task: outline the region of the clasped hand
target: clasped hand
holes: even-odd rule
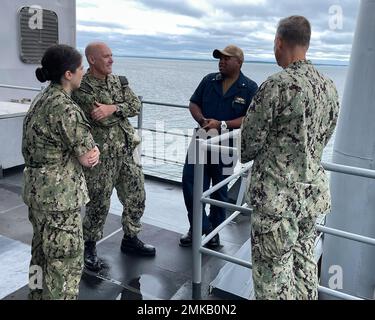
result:
[[[99,121],[108,117],[115,112],[117,108],[116,107],[115,105],[108,105],[95,102],[94,109],[91,113],[92,120]]]
[[[201,126],[203,126],[201,127],[207,131],[211,129],[215,129],[219,130],[221,122],[215,119],[204,119]]]

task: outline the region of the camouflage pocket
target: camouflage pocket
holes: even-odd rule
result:
[[[294,219],[282,217],[275,217],[268,215],[253,214],[251,217],[253,246],[258,246],[258,250],[263,256],[273,260],[278,260],[289,253],[296,242],[298,237],[298,226],[296,220]]]
[[[46,217],[47,222],[46,223],[43,232],[43,253],[50,259],[57,259],[74,258],[83,254],[83,237],[81,220],[79,212],[53,212]]]
[[[294,186],[295,192],[299,194],[300,211],[303,217],[316,217],[329,211],[331,206],[331,201],[330,192],[328,186],[328,182],[320,184],[296,182]]]

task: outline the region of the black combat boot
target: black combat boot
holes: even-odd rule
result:
[[[131,237],[124,235],[124,236],[121,243],[121,251],[124,253],[130,253],[138,255],[147,256],[155,256],[156,252],[156,248],[151,245],[143,243],[137,236]]]
[[[87,241],[85,242],[84,255],[84,264],[87,269],[91,271],[97,272],[98,271],[102,268],[102,262],[97,256],[96,246],[96,242],[94,241]]]
[[[180,237],[180,241],[179,245],[183,247],[188,247],[192,246],[192,232],[191,227],[188,232]],[[217,234],[205,245],[208,247],[212,249],[212,248],[216,248],[220,246],[220,239],[219,234]],[[202,236],[204,234],[208,234],[213,230],[211,229],[206,232],[202,232]]]
[[[216,234],[206,245],[208,248],[213,249],[221,246],[219,234]]]
[[[180,241],[179,245],[183,247],[188,247],[192,246],[192,231],[190,227],[188,231],[188,232],[180,237]]]

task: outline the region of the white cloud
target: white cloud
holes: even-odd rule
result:
[[[195,52],[196,57],[210,57],[212,47],[220,47],[230,43],[234,43],[240,46],[247,52],[256,52],[258,58],[273,56],[273,41],[277,23],[280,18],[299,12],[307,16],[311,22],[313,28],[312,45],[319,45],[319,50],[311,50],[311,54],[319,58],[336,59],[344,59],[349,56],[353,34],[353,27],[359,0],[301,0],[297,2],[293,0],[179,0],[93,0],[89,2],[85,0],[77,0],[78,42],[100,37],[116,42],[116,47],[121,53],[126,52],[132,55],[144,54],[146,47],[155,54],[179,57],[185,57],[186,52]],[[334,31],[328,28],[329,8],[333,4],[337,4],[342,6],[345,17],[345,32],[338,30]],[[133,47],[121,48],[120,40],[129,39],[125,44],[134,43]],[[191,48],[199,48],[200,52]]]
[[[187,29],[177,26],[180,24],[193,25],[200,25],[195,20],[189,17],[182,16],[166,12],[156,12],[143,7],[138,4],[137,1],[128,0],[124,1],[118,0],[108,0],[104,1],[96,0],[92,2],[97,6],[95,7],[78,7],[77,10],[78,26],[80,21],[96,21],[99,23],[110,21],[124,26],[122,33],[136,35],[146,35],[169,34],[179,35],[188,33]],[[90,27],[82,28],[80,25],[80,30],[90,30]],[[96,32],[95,27],[91,27],[92,31]]]

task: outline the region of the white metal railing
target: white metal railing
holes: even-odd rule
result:
[[[200,287],[201,285],[201,254],[207,254],[248,268],[252,267],[250,262],[243,260],[202,247],[207,243],[221,230],[241,213],[252,214],[252,209],[248,208],[246,204],[241,206],[208,198],[211,194],[240,176],[245,174],[251,167],[250,163],[246,164],[240,171],[230,176],[218,184],[203,192],[203,164],[197,159],[194,171],[194,178],[196,182],[194,185],[194,217],[201,217],[193,220],[193,299],[200,299],[201,295]],[[202,212],[201,207],[202,203],[206,203],[233,210],[234,213],[202,240],[201,236],[202,222]],[[197,140],[196,149],[196,153],[197,157],[208,150],[216,152],[225,149],[228,151],[237,152],[236,148],[215,145],[220,141],[224,141],[233,137],[240,130],[235,130],[207,140]],[[361,168],[322,162],[324,170],[375,179],[375,170]],[[320,232],[372,245],[375,245],[375,239],[352,233],[327,227],[317,224],[317,230]],[[181,135],[177,133],[160,131],[148,128],[143,128],[143,120],[144,104],[164,106],[185,109],[189,107],[184,105],[165,103],[150,101],[144,101],[140,95],[142,106],[137,121],[139,135],[142,136],[142,130],[153,131],[159,133],[175,135]],[[339,292],[319,285],[319,291],[343,299],[360,299],[360,298]],[[0,84],[0,88],[22,90],[38,92],[45,87],[37,88]],[[153,159],[177,164],[183,164],[174,160],[162,158],[152,157]],[[192,137],[189,135],[183,135],[186,137]],[[144,153],[142,156],[147,157]]]
[[[217,152],[224,148],[233,152],[237,152],[236,148],[225,147],[215,144],[221,141],[232,137],[240,130],[236,130],[211,139],[203,140],[197,138],[195,153],[194,179],[193,206],[193,262],[192,299],[201,299],[201,278],[202,254],[204,254],[228,261],[252,269],[252,264],[248,261],[215,251],[204,247],[215,235],[241,213],[251,214],[252,209],[247,207],[247,205],[232,204],[208,198],[213,192],[247,172],[251,167],[250,163],[246,164],[240,171],[230,176],[218,184],[203,192],[203,182],[204,156],[208,150]],[[202,205],[206,203],[225,208],[236,211],[202,240]],[[321,162],[325,170],[346,174],[370,178],[375,179],[375,170],[353,167],[343,165]],[[375,239],[317,224],[317,231],[359,242],[375,246]],[[323,286],[319,286],[318,291],[341,299],[354,300],[364,300],[355,296],[333,290]]]
[[[41,91],[42,88],[25,87],[20,86],[16,86],[10,85],[0,84],[0,88],[15,89],[19,90],[32,91],[37,92]]]
[[[176,136],[180,136],[188,138],[191,138],[191,135],[171,132],[146,128],[143,127],[144,108],[144,104],[151,105],[164,106],[176,108],[186,109],[189,107],[186,105],[174,104],[151,101],[147,101],[143,100],[142,96],[139,96],[142,104],[139,114],[137,118],[137,127],[139,135],[142,137],[142,130],[158,133],[166,134]],[[46,86],[42,86],[41,88],[18,86],[4,84],[0,84],[0,88],[29,91],[40,92]],[[150,156],[146,154],[142,154],[142,157],[144,157],[155,160],[176,165],[180,165],[180,166],[184,164],[184,162],[171,159],[157,157],[155,156]],[[16,116],[12,114],[12,116],[0,117],[4,119]],[[25,113],[20,113],[16,115],[19,116],[24,116]]]

